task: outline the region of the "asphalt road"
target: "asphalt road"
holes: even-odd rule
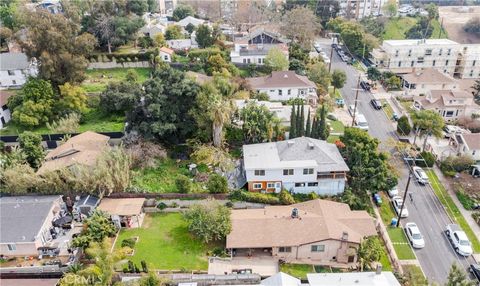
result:
[[[433,192],[430,186],[421,186],[412,179],[410,185],[408,193],[412,193],[413,199],[413,203],[407,198],[406,206],[409,212],[408,218],[402,220],[402,224],[409,222],[415,222],[424,236],[426,246],[419,250],[414,251],[426,276],[430,283],[434,281],[442,284],[446,281],[451,265],[455,262],[464,266],[467,272],[469,264],[474,262],[472,258],[467,259],[456,254],[444,233],[445,226],[451,222],[439,200]],[[383,111],[377,111],[370,104],[370,100],[374,97],[369,92],[360,91],[358,97],[357,110],[366,117],[369,124],[369,134],[379,139],[382,143],[382,149],[394,152],[393,147],[389,147],[388,140],[392,138],[396,139],[395,127]],[[359,74],[356,69],[342,61],[334,51],[332,62],[332,70],[337,69],[344,70],[347,74],[347,81],[345,85],[341,90],[347,106],[354,103],[355,99],[355,91]],[[399,191],[401,196],[403,196],[408,177],[408,168],[400,159],[392,156],[392,163],[397,169],[401,176],[399,180]],[[327,45],[323,45],[329,56],[331,48]]]

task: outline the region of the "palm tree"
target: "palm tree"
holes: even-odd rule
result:
[[[436,112],[432,110],[423,110],[412,113],[412,120],[414,124],[416,131],[415,138],[419,130],[421,135],[425,136],[422,150],[425,150],[428,137],[432,135],[436,137],[442,137],[442,130],[444,126],[444,121],[442,117]]]
[[[211,108],[212,123],[213,139],[213,145],[216,147],[221,147],[223,139],[223,129],[224,125],[230,121],[231,116],[233,108],[230,100],[225,100],[219,99],[212,103]]]

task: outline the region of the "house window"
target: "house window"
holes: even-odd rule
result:
[[[261,58],[258,58],[258,63],[261,64]]]
[[[14,76],[15,74],[14,70],[8,70],[8,75],[10,76]]]
[[[254,183],[253,185],[253,189],[261,189],[262,188],[262,184],[260,183]]]
[[[275,92],[275,90],[270,90],[271,93]]]
[[[16,85],[16,83],[17,85],[16,80],[12,80],[12,84]]]
[[[295,187],[305,187],[305,183],[295,183]]]
[[[473,70],[471,70],[470,75],[471,78],[473,75]]]
[[[427,56],[432,55],[432,49],[428,49],[425,51],[425,55]]]
[[[265,176],[265,170],[255,170],[254,172],[255,176]]]
[[[245,64],[246,63],[246,59],[243,59],[243,63]]]
[[[476,154],[476,150],[473,150],[472,152],[472,156],[474,156]]]
[[[313,168],[305,168],[307,169],[303,169],[303,174],[306,175],[313,174],[314,170]]]
[[[451,49],[448,49],[448,51],[447,55],[450,55],[451,53]]]
[[[310,182],[306,185],[309,187],[314,187],[318,186],[318,182]]]
[[[288,89],[287,91],[287,95],[291,95],[291,89]]]
[[[16,251],[16,245],[14,244],[7,244],[8,250],[11,251]]]
[[[445,117],[453,117],[454,111],[447,111],[445,115]]]
[[[249,64],[251,63],[251,59],[249,57],[247,60],[248,65]]]
[[[282,94],[282,90],[280,88],[278,91],[278,95],[281,96]]]
[[[439,52],[440,57],[441,56],[443,51],[443,49],[440,49]]]
[[[417,60],[418,63],[424,63],[424,58],[423,57],[419,57]]]
[[[413,67],[415,62],[416,61],[411,61],[411,67]]]
[[[433,60],[432,66],[435,66],[436,62],[436,60]]]
[[[448,66],[449,60],[446,60],[445,65]]]
[[[325,250],[325,245],[312,245],[311,248],[311,252],[324,252]]]
[[[267,188],[272,189],[270,188],[275,188],[275,183],[271,182],[267,183]]]
[[[408,56],[410,57],[412,52],[412,50],[409,50]]]
[[[294,169],[284,169],[283,171],[283,175],[285,176],[290,175],[294,175]]]
[[[396,50],[395,55],[396,58],[399,54],[399,50]]]
[[[279,248],[278,252],[281,253],[290,253],[291,251],[291,247],[279,247]]]
[[[166,54],[164,57],[165,62],[166,61],[168,61],[168,56]]]
[[[475,66],[476,62],[476,60],[474,60],[473,59],[472,66]]]
[[[401,61],[398,62],[398,67],[401,67]]]

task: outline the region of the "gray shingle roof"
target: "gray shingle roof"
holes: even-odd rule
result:
[[[0,56],[0,70],[22,70],[28,68],[29,64],[28,58],[27,58],[26,54],[22,53],[1,53]]]
[[[59,199],[60,196],[18,196],[14,197],[4,197],[0,198],[0,243],[33,242],[35,237],[40,230],[55,200]]]

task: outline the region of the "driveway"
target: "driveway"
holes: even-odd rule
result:
[[[268,256],[263,256],[259,257],[236,257],[223,259],[221,258],[209,258],[208,274],[222,275],[232,273],[232,270],[239,269],[252,269],[252,273],[258,274],[262,276],[271,276],[279,272],[279,268],[278,259]]]

